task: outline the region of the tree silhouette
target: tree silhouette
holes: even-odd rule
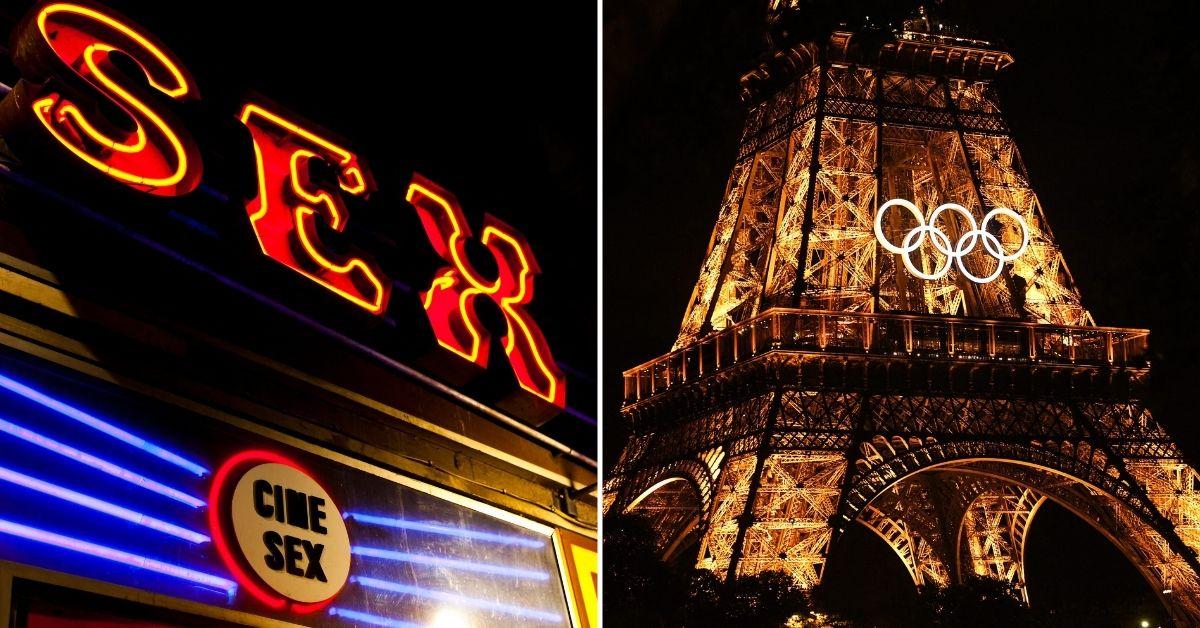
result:
[[[916,595],[897,606],[881,609],[863,609],[852,606],[829,608],[820,589],[810,593],[801,589],[787,572],[769,571],[725,581],[712,571],[664,563],[659,558],[654,535],[648,522],[639,516],[619,515],[604,518],[604,598],[605,626],[663,628],[754,628],[858,626],[876,628],[1000,628],[1132,625],[1112,609],[1120,605],[1115,597],[1110,604],[1055,613],[1032,610],[1021,601],[1015,585],[991,578],[969,577],[964,582],[944,587],[922,586]],[[1127,614],[1137,614],[1143,610],[1131,604]]]
[[[691,628],[711,628],[735,626],[740,628],[779,627],[795,615],[808,616],[810,607],[807,595],[788,574],[781,572],[765,572],[724,582],[710,570],[673,567],[659,560],[653,533],[645,520],[637,516],[621,515],[604,518],[604,594],[605,624],[613,626],[653,626]]]
[[[1017,588],[1012,584],[991,578],[971,576],[962,583],[944,587],[922,586],[918,593],[918,615],[923,615],[917,621],[906,625],[944,628],[979,628],[1033,626],[1043,625],[1029,607],[1019,600]]]
[[[603,605],[606,625],[661,627],[681,625],[671,617],[682,610],[687,599],[687,580],[657,557],[654,535],[647,521],[635,516],[622,515],[604,518]]]

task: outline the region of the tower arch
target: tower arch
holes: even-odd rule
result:
[[[1184,625],[1193,625],[1200,617],[1200,580],[1184,555],[1172,549],[1173,543],[1128,501],[1067,471],[1025,459],[970,457],[932,462],[905,473],[873,496],[855,520],[885,539],[912,574],[930,573],[936,565],[946,576],[944,581],[914,576],[914,584],[948,584],[951,579],[959,581],[970,574],[996,578],[1014,584],[1028,603],[1024,577],[1024,540],[1038,508],[1047,501],[1055,502],[1099,532],[1126,557],[1158,595],[1165,607]],[[916,501],[912,490],[915,480],[929,478],[962,499],[955,504]],[[957,528],[954,539],[937,538],[937,529]],[[994,521],[978,525],[978,519],[992,517],[1007,519],[998,527]],[[932,503],[936,508],[921,510]]]
[[[655,536],[655,547],[661,558],[671,560],[682,550],[690,546],[698,533],[703,511],[703,503],[699,489],[695,481],[684,475],[674,473],[667,475],[652,484],[635,497],[623,510],[623,514],[636,516],[648,521]]]

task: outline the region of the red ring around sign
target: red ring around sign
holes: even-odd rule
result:
[[[340,589],[325,600],[313,603],[299,603],[267,591],[256,578],[245,571],[237,557],[231,549],[222,524],[221,499],[221,492],[235,468],[248,462],[275,463],[291,467],[317,481],[314,475],[293,460],[274,452],[262,450],[248,450],[237,454],[228,459],[214,474],[209,496],[209,524],[214,544],[222,560],[239,584],[258,600],[273,610],[289,610],[294,613],[305,614],[321,610],[329,605],[341,593]]]

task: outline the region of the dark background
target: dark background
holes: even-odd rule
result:
[[[311,3],[277,0],[181,2],[107,0],[103,3],[133,20],[171,49],[196,79],[203,101],[181,108],[205,154],[205,184],[233,198],[234,206],[211,206],[212,224],[248,232],[245,215],[235,209],[246,182],[242,170],[253,176],[247,136],[235,120],[242,97],[255,91],[342,139],[371,168],[379,189],[369,203],[351,207],[350,230],[379,232],[395,244],[385,250],[368,246],[392,277],[412,291],[394,290],[390,311],[399,334],[427,323],[413,319],[413,305],[441,262],[428,243],[403,195],[411,172],[417,170],[457,194],[477,234],[484,211],[498,216],[527,236],[541,267],[530,311],[543,329],[555,357],[571,379],[567,401],[572,410],[553,419],[542,430],[593,456],[596,438],[596,73],[595,8],[584,4],[556,5],[552,16],[541,6],[518,3],[406,3],[344,2]],[[349,305],[333,303],[322,312],[323,295],[297,275],[279,280],[313,303],[290,302],[295,308],[337,319]],[[0,22],[5,36],[33,2],[0,1]],[[503,352],[494,350],[489,370],[511,378]],[[484,273],[493,262],[479,246],[470,252]],[[241,255],[248,242],[224,240],[229,256]],[[262,257],[253,264],[264,267],[274,263]]]
[[[1102,3],[981,0],[949,3],[943,8],[960,16],[984,37],[1005,42],[1017,61],[999,80],[1000,101],[1045,212],[1088,307],[1099,325],[1150,327],[1154,355],[1151,405],[1193,462],[1200,449],[1193,392],[1200,377],[1200,348],[1194,322],[1200,260],[1200,222],[1196,196],[1200,185],[1195,86],[1200,66],[1196,9],[1183,3]],[[609,0],[604,7],[604,360],[604,464],[613,462],[625,439],[618,419],[622,370],[669,351],[702,262],[736,147],[743,115],[736,80],[762,50],[766,1]],[[1133,609],[1153,595],[1134,570],[1102,537],[1061,509],[1047,507],[1030,533],[1027,576],[1033,602],[1064,610],[1096,602]],[[856,591],[856,601],[912,590],[899,562],[884,545],[864,530],[847,535],[830,564],[829,587]],[[863,592],[862,581],[877,583]],[[916,1],[889,5],[915,7]]]

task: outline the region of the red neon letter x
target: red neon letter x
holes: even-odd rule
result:
[[[565,407],[566,380],[555,363],[540,328],[524,309],[534,295],[533,278],[540,271],[528,243],[510,227],[491,215],[485,215],[483,233],[479,240],[493,254],[499,274],[493,281],[485,281],[467,260],[464,246],[472,234],[455,196],[419,174],[414,173],[406,198],[416,208],[429,241],[441,257],[452,265],[438,270],[429,288],[420,295],[437,340],[441,346],[480,366],[488,364],[489,333],[480,323],[474,304],[476,297],[483,296],[492,300],[499,306],[506,320],[508,333],[501,340],[520,387],[557,407]]]

